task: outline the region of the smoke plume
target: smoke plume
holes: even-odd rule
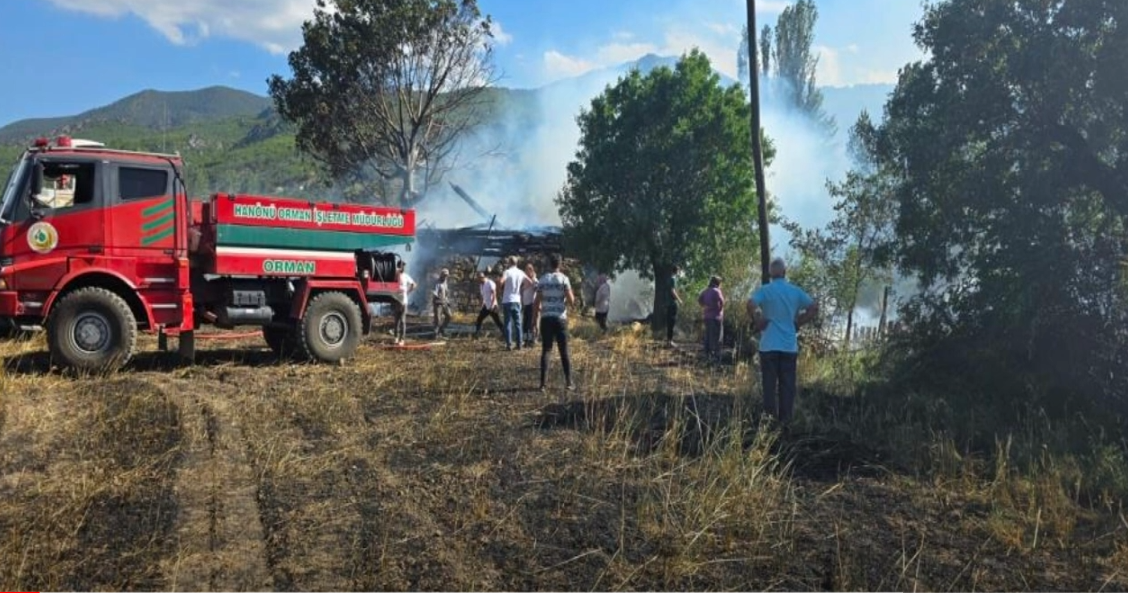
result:
[[[445,228],[489,223],[452,190],[446,180],[459,185],[487,212],[496,216],[497,227],[514,229],[560,225],[560,220],[554,199],[566,180],[566,164],[575,157],[580,134],[575,118],[590,101],[627,71],[624,67],[591,72],[532,90],[501,90],[502,102],[488,124],[463,140],[459,152],[461,162],[421,205],[417,214],[419,222]],[[761,86],[762,125],[777,150],[774,160],[766,171],[768,192],[784,215],[805,227],[822,227],[833,218],[832,201],[826,189],[827,180],[841,180],[851,165],[845,146],[851,121],[838,121],[838,133],[829,139],[806,115],[791,107],[767,80]],[[643,318],[650,313],[653,284],[630,272],[612,279],[613,303],[609,318],[615,320]],[[774,225],[771,231],[773,253],[793,257],[786,230]],[[875,318],[880,304],[880,291],[867,295],[864,305]],[[409,263],[423,259],[427,246],[419,245],[412,254],[404,254]],[[758,253],[748,253],[750,259],[756,260]],[[495,263],[483,261],[483,266]]]

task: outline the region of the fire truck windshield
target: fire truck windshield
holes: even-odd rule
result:
[[[27,170],[30,168],[30,160],[25,156],[20,159],[10,174],[4,188],[2,198],[0,198],[0,224],[7,224],[12,216],[18,200],[18,188],[22,186],[25,179]]]

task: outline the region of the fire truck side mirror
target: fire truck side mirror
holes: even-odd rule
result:
[[[44,168],[42,163],[38,162],[35,165],[32,176],[30,186],[29,197],[34,199],[41,194],[43,188],[44,174]]]

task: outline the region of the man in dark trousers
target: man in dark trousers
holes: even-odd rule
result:
[[[548,360],[554,343],[558,346],[567,389],[572,391],[574,387],[571,377],[571,363],[568,345],[567,308],[573,304],[575,300],[573,291],[567,276],[561,272],[561,258],[557,255],[552,255],[549,260],[550,272],[542,275],[537,284],[534,303],[534,312],[540,316],[540,332],[542,344],[542,351],[540,365],[540,389],[545,391]]]
[[[535,292],[537,280],[535,269],[532,263],[526,263],[525,269],[525,273],[529,281],[522,290],[522,318],[523,334],[526,347],[532,347],[535,341],[539,325],[533,313],[533,306],[535,299]]]
[[[683,302],[677,289],[678,276],[681,268],[675,263],[671,268],[669,279],[669,291],[667,313],[666,317],[667,335],[667,345],[671,347],[676,346],[673,340],[675,327],[679,310],[679,305]]]
[[[814,319],[818,315],[819,305],[806,293],[786,279],[786,265],[783,259],[775,258],[770,263],[769,270],[771,281],[752,293],[747,302],[747,309],[757,331],[761,333],[759,351],[763,388],[763,400],[765,413],[777,419],[786,431],[792,418],[797,388],[796,374],[798,351],[797,331],[800,326]]]
[[[480,288],[480,293],[482,305],[475,324],[475,331],[473,336],[476,340],[480,334],[482,324],[486,317],[490,317],[500,330],[504,331],[504,327],[502,322],[498,313],[497,290],[495,282],[487,276],[486,272],[479,270],[478,277]]]
[[[722,278],[718,275],[713,275],[710,279],[708,287],[699,294],[698,303],[702,308],[702,312],[705,328],[704,351],[707,358],[714,361],[719,359],[721,352],[721,340],[723,336],[723,325],[725,300],[721,288]]]
[[[433,318],[435,338],[445,338],[445,330],[452,317],[448,279],[449,279],[449,270],[445,268],[440,271],[440,274],[432,292]]]

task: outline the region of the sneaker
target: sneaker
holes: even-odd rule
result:
[[[542,384],[538,387],[539,391],[544,392],[546,391],[546,385]]]
[[[575,391],[576,388],[574,383],[568,383],[566,386],[566,390],[569,391]]]

